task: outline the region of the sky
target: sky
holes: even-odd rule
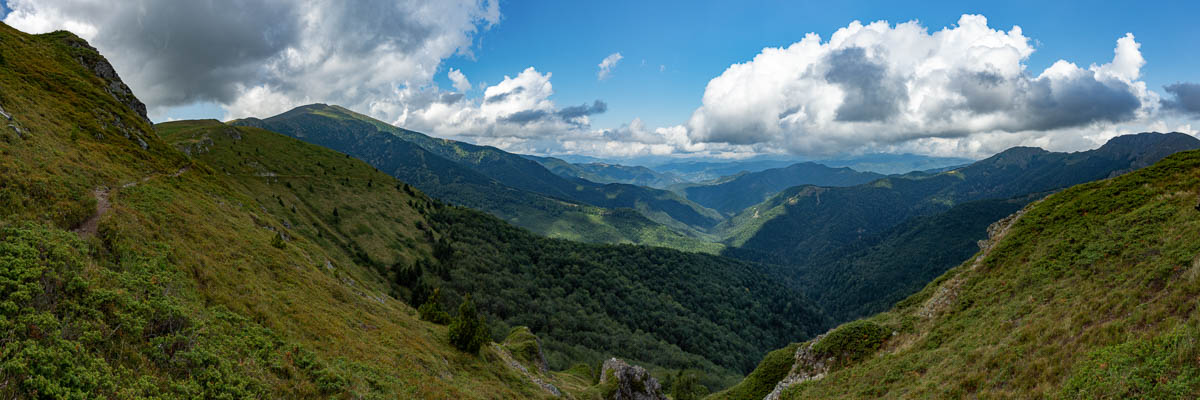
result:
[[[1116,135],[1146,131],[1179,131],[1195,135],[1200,128],[1200,53],[1200,27],[1190,19],[1200,11],[1200,2],[922,2],[916,5],[895,2],[699,1],[619,1],[595,2],[459,0],[338,1],[334,0],[198,1],[130,0],[113,7],[108,0],[0,0],[0,20],[31,34],[66,28],[86,39],[106,55],[159,122],[176,119],[266,117],[312,102],[339,104],[402,127],[439,136],[539,155],[584,155],[610,159],[641,157],[748,157],[758,155],[825,157],[884,152],[980,158],[1020,144],[1067,152],[1094,148]]]

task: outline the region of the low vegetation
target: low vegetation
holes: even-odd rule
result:
[[[1033,204],[987,252],[953,269],[889,311],[837,328],[814,346],[831,353],[852,354],[824,377],[792,386],[784,392],[784,398],[1077,398],[1189,398],[1199,396],[1200,316],[1195,300],[1200,290],[1200,213],[1195,207],[1200,178],[1200,151],[1178,153],[1148,168],[1111,179],[1074,186]],[[837,335],[845,340],[825,342]]]

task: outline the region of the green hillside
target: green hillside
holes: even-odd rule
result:
[[[759,256],[751,258],[793,265],[816,253],[836,248],[879,233],[915,216],[936,214],[964,202],[988,199],[1004,199],[1033,193],[1046,192],[1111,176],[1150,164],[1174,152],[1200,148],[1200,140],[1183,133],[1144,133],[1115,138],[1099,149],[1074,153],[1055,153],[1036,148],[1016,147],[965,167],[938,174],[886,178],[862,185],[840,188],[801,186],[790,188],[767,200],[740,213],[722,225],[729,245]]]
[[[831,187],[853,186],[869,182],[884,176],[869,172],[861,172],[846,168],[833,168],[810,162],[794,164],[783,168],[775,168],[742,174],[716,184],[691,186],[683,189],[688,199],[723,213],[734,214],[763,201],[782,190],[790,187],[802,185],[811,185]]]
[[[634,246],[604,246],[542,238],[474,210],[442,205],[429,199],[404,200],[418,211],[416,217],[398,216],[384,206],[362,205],[346,200],[362,196],[354,191],[419,192],[355,160],[314,145],[255,128],[230,126],[214,121],[186,121],[160,124],[158,130],[170,142],[222,174],[252,179],[245,192],[268,196],[258,200],[293,214],[288,232],[312,237],[326,246],[339,247],[352,256],[351,262],[375,270],[383,288],[395,297],[419,306],[434,288],[441,288],[445,309],[451,309],[467,294],[472,294],[499,334],[514,326],[527,326],[544,338],[551,366],[563,370],[580,361],[597,363],[613,355],[664,368],[700,367],[717,379],[732,379],[751,366],[757,354],[787,342],[790,332],[819,330],[826,321],[802,299],[803,295],[771,279],[756,266],[721,257]],[[328,197],[320,187],[309,187],[314,178],[341,186],[347,192]],[[395,249],[418,245],[428,252],[409,254]],[[365,177],[346,176],[362,170],[372,172]]]
[[[988,225],[1017,211],[1038,195],[1015,199],[974,201],[957,205],[943,213],[912,218],[878,235],[812,258],[791,268],[803,291],[836,321],[847,321],[885,311],[897,302],[918,291],[926,284],[978,251],[977,241],[986,238]]]
[[[1028,206],[1023,215],[994,224],[985,250],[886,312],[833,330],[820,339],[801,345],[786,381],[792,385],[782,392],[784,399],[830,398],[1194,398],[1200,395],[1200,310],[1196,301],[1200,288],[1200,216],[1196,188],[1200,186],[1200,152],[1194,151],[1173,155],[1151,167],[1116,178],[1075,186]],[[804,380],[819,373],[824,377]]]
[[[298,108],[270,118],[238,120],[235,124],[261,127],[356,156],[386,170],[403,169],[417,171],[397,173],[398,178],[415,173],[440,177],[444,169],[439,165],[424,166],[419,162],[430,157],[423,157],[415,163],[401,157],[378,157],[379,152],[390,152],[392,147],[416,146],[467,169],[492,179],[506,187],[547,196],[549,200],[565,201],[610,209],[627,208],[636,210],[647,218],[691,236],[703,236],[702,232],[716,225],[722,218],[718,213],[695,204],[669,191],[618,183],[601,184],[558,176],[535,161],[491,147],[429,137],[423,134],[399,128],[337,106],[315,104]],[[414,180],[414,185],[450,202],[480,208],[532,229],[538,228],[521,223],[524,218],[541,219],[558,217],[520,213],[502,213],[513,206],[504,196],[491,196],[498,188],[478,189],[481,200],[473,199],[457,191],[446,191],[446,196],[439,196],[434,187]],[[556,232],[537,230],[551,235]],[[520,199],[522,204],[529,204],[528,200]]]
[[[646,247],[585,245],[539,237],[477,212],[445,205],[351,157],[257,128],[229,126],[216,121],[173,122],[152,129],[141,106],[94,48],[67,32],[29,36],[0,24],[0,105],[9,124],[0,134],[0,378],[0,397],[411,398],[550,398],[545,382],[579,398],[593,398],[588,364],[568,372],[540,372],[514,366],[513,360],[528,360],[528,330],[505,328],[539,317],[594,329],[541,330],[556,366],[616,355],[654,362],[655,368],[706,368],[711,385],[729,381],[759,354],[802,331],[816,332],[825,322],[799,294],[771,281],[756,266],[719,257]],[[460,299],[470,292],[492,326],[492,341],[473,354],[452,347],[447,326],[420,320],[413,305],[435,288],[443,287],[443,308],[454,314]],[[641,276],[651,270],[616,268],[640,262],[660,268],[654,276]],[[690,313],[657,312],[687,305]],[[595,333],[571,338],[570,332]]]
[[[313,224],[324,210],[297,205],[296,214],[271,197],[284,189],[249,194],[244,187],[270,185],[268,178],[230,176],[193,162],[157,137],[132,96],[113,89],[125,88],[101,56],[72,34],[27,35],[0,24],[0,105],[19,129],[5,129],[0,144],[0,338],[1,397],[279,397],[302,398],[358,397],[376,394],[478,398],[496,396],[539,397],[541,390],[486,353],[479,357],[458,351],[445,343],[446,328],[418,321],[410,307],[388,297],[371,270],[356,267],[349,252],[286,227]],[[419,216],[392,187],[378,187],[379,197],[366,192],[354,197],[331,181],[312,184],[330,198],[344,195],[352,207],[378,207],[397,219]],[[386,176],[331,156],[354,182]],[[396,259],[427,253],[428,246],[417,243],[390,250]],[[409,238],[418,231],[406,227],[392,233]],[[288,238],[271,245],[282,231]],[[346,223],[361,218],[349,212]]]

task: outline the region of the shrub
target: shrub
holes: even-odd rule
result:
[[[418,311],[420,319],[442,325],[450,323],[451,319],[450,315],[441,308],[441,300],[440,289],[435,288],[427,301],[418,308]]]
[[[793,366],[795,353],[800,344],[794,343],[786,347],[769,352],[752,372],[738,384],[713,396],[717,399],[746,400],[761,399],[772,391],[778,382],[782,381],[789,373]]]
[[[870,321],[858,320],[841,326],[830,332],[812,347],[818,353],[836,357],[839,364],[843,364],[858,361],[878,350],[889,334],[888,329]]]
[[[677,374],[672,384],[671,395],[674,400],[698,400],[709,394],[709,389],[701,383],[702,372],[697,370],[680,370]]]
[[[464,299],[463,303],[459,306],[459,314],[451,323],[449,327],[449,337],[451,344],[460,350],[470,353],[477,353],[482,346],[491,336],[486,323],[478,315],[476,307],[468,294]]]

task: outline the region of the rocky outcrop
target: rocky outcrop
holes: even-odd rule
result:
[[[763,400],[778,400],[785,389],[797,384],[809,381],[822,379],[829,371],[835,360],[833,357],[826,357],[815,351],[814,347],[825,335],[821,335],[806,344],[798,347],[794,356],[794,364],[786,377],[776,384],[775,388]]]
[[[493,348],[505,363],[522,374],[533,383],[557,398],[562,395],[561,391],[549,381],[553,378],[549,373],[540,340],[529,328],[523,326],[512,329],[502,344],[493,344]]]
[[[24,139],[26,135],[26,131],[22,127],[14,118],[13,115],[4,110],[1,106],[0,109],[0,119],[3,119],[0,122],[6,124],[8,129],[10,129],[15,132],[18,138]]]
[[[152,124],[147,115],[147,109],[144,103],[135,97],[132,91],[121,79],[111,64],[93,47],[83,39],[72,34],[68,34],[62,37],[62,42],[74,49],[73,54],[78,62],[105,82],[104,90],[120,103],[130,108],[148,124]]]
[[[613,358],[604,362],[602,367],[600,385],[612,388],[611,392],[604,393],[604,399],[609,400],[666,400],[667,398],[662,392],[661,386],[657,380],[651,376],[649,372],[640,366],[633,366],[619,359]]]
[[[956,301],[960,290],[966,279],[966,272],[973,271],[979,268],[996,244],[1000,242],[1007,234],[1009,230],[1028,209],[1041,202],[1039,200],[1028,205],[1023,209],[1001,220],[991,224],[987,229],[988,239],[978,241],[981,252],[975,256],[967,270],[959,273],[944,282],[916,313],[923,318],[932,318],[949,308]]]

